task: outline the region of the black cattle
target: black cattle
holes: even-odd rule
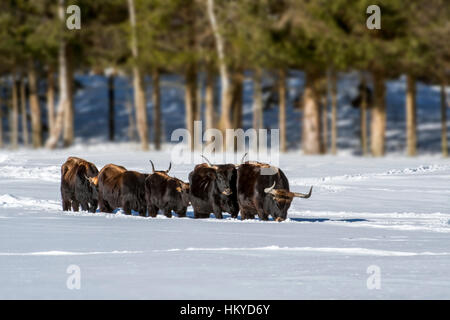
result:
[[[62,206],[64,211],[69,211],[71,207],[74,211],[78,211],[80,204],[82,209],[86,211],[95,212],[97,208],[97,203],[98,197],[96,188],[93,188],[89,182],[89,178],[97,176],[98,170],[95,165],[83,159],[75,157],[69,157],[61,167],[61,185],[60,187],[62,199]]]
[[[171,163],[167,171],[155,171],[153,162],[151,161],[153,173],[146,178],[145,183],[145,195],[149,216],[156,217],[159,210],[162,210],[166,217],[172,217],[171,211],[173,211],[180,217],[185,217],[187,209],[189,205],[189,184],[184,182],[181,180],[174,177],[170,177],[168,173],[171,167]]]
[[[126,168],[112,164],[107,164],[100,172],[97,178],[91,179],[92,184],[98,186],[98,198],[100,211],[111,213],[115,209],[121,207],[124,211],[125,214],[130,215],[132,210],[139,212],[139,215],[146,216],[145,186],[145,180],[148,174],[144,174],[134,171],[128,171]]]
[[[236,181],[237,177],[237,173],[235,164],[213,165],[205,158],[208,163],[198,164],[189,175],[190,191],[190,200],[194,210],[194,218],[209,218],[210,213],[214,213],[215,217],[219,219],[223,218],[222,212],[229,212],[234,219],[238,216],[239,210],[237,199]]]
[[[282,221],[286,219],[288,210],[294,197],[309,198],[312,192],[312,186],[308,194],[290,192],[288,180],[282,170],[263,163],[249,161],[240,165],[237,171],[237,183],[238,201],[242,219],[253,219],[257,213],[261,220],[268,220],[269,214],[277,221]],[[264,174],[261,174],[264,169]]]

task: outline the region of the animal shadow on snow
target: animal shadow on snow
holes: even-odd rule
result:
[[[310,223],[319,222],[331,222],[335,221],[340,222],[347,222],[351,223],[356,222],[367,222],[367,219],[354,218],[348,219],[340,219],[318,218],[308,218],[290,217],[289,220],[297,222],[312,222]],[[195,219],[193,211],[188,210],[184,218]],[[124,214],[122,209],[115,209],[112,214]],[[228,213],[223,213],[224,219],[230,219],[231,217]],[[139,213],[132,210],[132,216],[139,216]],[[215,219],[214,214],[210,214],[210,219]],[[164,217],[161,211],[157,215]],[[178,217],[175,213],[172,217]],[[235,220],[241,220],[240,216]],[[255,218],[255,220],[259,221],[259,218]],[[274,221],[271,217],[269,221]],[[101,212],[98,209],[97,212]]]

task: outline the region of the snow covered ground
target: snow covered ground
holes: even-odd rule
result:
[[[292,190],[304,192],[313,184],[314,190],[311,199],[294,199],[287,221],[281,223],[233,220],[228,216],[223,220],[194,220],[191,208],[187,218],[144,218],[117,214],[61,212],[59,185],[59,167],[69,155],[79,156],[95,163],[99,168],[111,162],[144,172],[151,171],[147,160],[152,159],[158,168],[167,168],[168,152],[141,152],[134,144],[124,144],[80,146],[54,152],[22,150],[14,152],[0,150],[0,298],[75,299],[81,298],[154,299],[356,299],[407,299],[424,298],[450,299],[450,162],[436,155],[407,158],[392,155],[382,159],[364,158],[348,155],[316,157],[299,156],[298,151],[281,156],[280,165],[290,180]],[[79,266],[81,273],[81,289],[67,289],[69,265]],[[175,165],[170,172],[185,181],[193,165]],[[368,289],[367,280],[379,276],[380,289]],[[375,274],[367,274],[368,269],[381,271]]]

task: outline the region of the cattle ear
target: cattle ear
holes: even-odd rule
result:
[[[208,172],[208,174],[207,174],[209,178],[215,180],[216,179],[216,175],[212,172]]]
[[[87,178],[91,185],[96,186],[98,185],[98,176],[94,177],[87,177],[86,175],[86,179]]]

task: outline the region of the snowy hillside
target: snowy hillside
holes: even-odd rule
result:
[[[65,213],[61,211],[59,187],[59,167],[69,155],[79,156],[95,163],[99,168],[111,162],[144,172],[151,171],[147,159],[152,159],[157,167],[167,167],[168,152],[142,152],[133,144],[80,146],[55,152],[22,150],[15,152],[0,151],[0,298],[75,299],[81,298],[154,299],[286,299],[309,298],[377,299],[450,298],[450,192],[449,187],[450,163],[437,156],[424,156],[416,158],[390,157],[383,159],[360,158],[351,156],[299,157],[296,151],[282,157],[280,165],[290,180],[292,191],[306,192],[309,185],[315,185],[311,199],[295,199],[285,222],[240,221],[229,218],[200,220],[192,219],[192,208],[188,210],[188,218],[146,218],[116,214]],[[66,271],[71,264],[79,267],[81,289],[69,290],[66,285],[69,275]],[[373,267],[379,268],[380,289],[368,289],[367,282]],[[176,165],[170,172],[185,181],[192,165]]]

